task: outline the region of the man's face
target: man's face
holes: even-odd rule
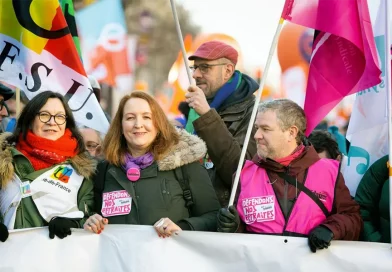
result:
[[[1,94],[0,97],[0,122],[2,121],[3,117],[4,117],[8,116],[8,112],[4,104],[5,104],[4,98]]]
[[[101,155],[101,142],[102,142],[99,136],[98,132],[93,129],[89,128],[81,128],[80,131],[82,135],[87,151],[89,152],[91,156],[96,157],[100,155]]]
[[[196,81],[196,85],[202,90],[207,98],[211,98],[215,96],[216,93],[223,85],[228,79],[225,80],[225,72],[228,65],[233,65],[228,62],[226,63],[220,60],[223,59],[214,60],[210,61],[202,59],[194,59],[194,66],[198,67],[193,73],[193,77]]]
[[[256,117],[255,126],[257,130],[254,136],[257,144],[257,152],[258,156],[265,159],[268,158],[275,160],[282,158],[286,156],[291,152],[289,143],[290,141],[290,134],[289,130],[283,132],[278,123],[277,117],[274,111],[269,110],[265,112],[259,112]]]

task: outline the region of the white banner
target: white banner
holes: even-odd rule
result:
[[[390,54],[390,52],[385,52],[384,44],[385,38],[385,12],[384,1],[376,0],[370,0],[368,4],[372,22],[375,41],[381,66],[382,74],[382,80],[380,84],[358,93],[353,108],[347,133],[347,138],[351,143],[348,155],[348,163],[345,167],[344,178],[352,196],[355,196],[357,187],[362,177],[366,171],[375,161],[388,153],[388,137],[387,114],[387,97],[385,81],[385,66],[386,54]]]
[[[28,272],[78,271],[89,272],[112,271],[142,272],[146,271],[169,272],[212,272],[289,271],[336,272],[341,271],[390,272],[392,268],[392,250],[390,244],[383,244],[360,242],[333,241],[330,248],[311,253],[309,249],[305,238],[298,238],[262,235],[242,234],[229,234],[198,232],[182,232],[177,236],[163,239],[158,237],[152,227],[145,226],[108,225],[100,235],[90,233],[83,230],[73,230],[72,235],[62,240],[57,238],[50,240],[48,236],[48,228],[13,232],[5,243],[0,243],[0,272]]]

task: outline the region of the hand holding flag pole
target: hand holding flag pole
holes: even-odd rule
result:
[[[228,206],[229,207],[233,205],[239,181],[239,179],[246,153],[253,126],[255,121],[256,116],[259,102],[261,98],[267,76],[269,71],[272,58],[274,54],[281,31],[283,26],[284,20],[282,17],[279,21],[273,40],[270,47],[269,53],[264,72],[260,80],[259,87],[253,108],[250,120],[248,126],[247,131],[242,149],[240,158],[238,166],[236,172],[234,181]]]

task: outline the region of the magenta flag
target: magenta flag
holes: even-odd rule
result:
[[[313,50],[309,70],[304,109],[308,121],[306,135],[308,135],[327,114],[346,96],[371,87],[381,82],[381,71],[379,66],[367,2],[366,0],[286,0],[282,14],[282,18],[290,22],[318,30],[313,43]]]

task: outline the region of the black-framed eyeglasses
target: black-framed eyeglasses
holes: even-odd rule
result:
[[[87,141],[86,145],[86,149],[89,151],[95,151],[99,146],[100,148],[100,144],[93,141]]]
[[[6,109],[7,113],[7,115],[3,115],[1,116],[8,117],[10,113],[10,112],[8,107],[4,100],[0,100],[0,111],[2,111],[4,107]]]
[[[36,114],[39,116],[39,120],[43,123],[48,123],[51,119],[53,117],[56,124],[58,125],[62,125],[66,122],[67,116],[63,114],[60,114],[52,115],[48,112],[43,111]]]
[[[189,67],[193,73],[198,69],[200,70],[200,72],[204,74],[208,72],[210,67],[217,66],[227,65],[229,63],[222,63],[220,64],[203,64],[191,66]]]

